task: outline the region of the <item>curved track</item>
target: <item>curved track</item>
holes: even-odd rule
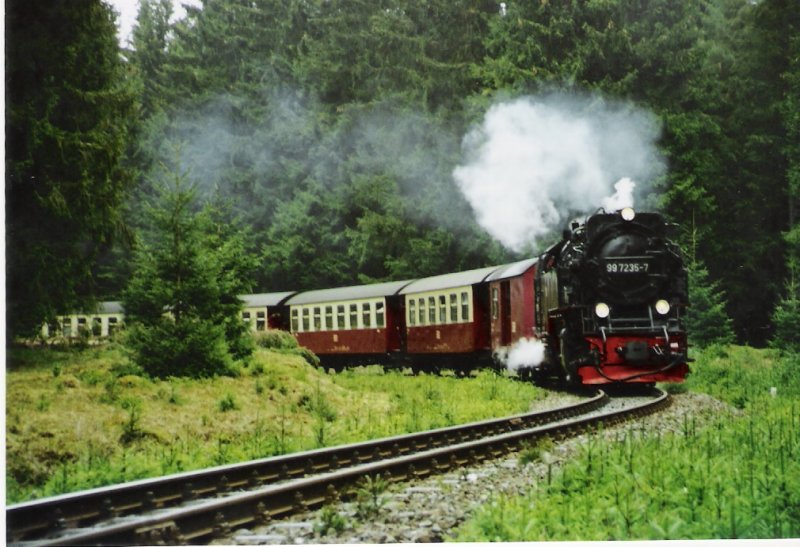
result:
[[[588,400],[556,409],[425,432],[260,460],[80,492],[11,506],[7,510],[7,538],[8,542],[48,545],[85,544],[160,544],[199,543],[224,534],[237,527],[261,523],[349,496],[357,481],[367,476],[379,476],[393,482],[427,475],[480,460],[499,456],[521,444],[544,436],[565,437],[602,424],[614,423],[658,410],[670,402],[667,393],[658,392],[645,404],[611,412],[586,414],[599,409],[609,400],[607,394],[600,392]]]

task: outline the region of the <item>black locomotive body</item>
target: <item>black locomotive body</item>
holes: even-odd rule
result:
[[[654,213],[637,213],[631,208],[612,213],[598,212],[582,222],[573,222],[561,241],[546,251],[540,259],[538,304],[550,338],[551,356],[556,354],[561,373],[568,381],[583,383],[682,381],[687,373],[687,338],[682,319],[688,300],[687,274],[679,248],[668,237],[669,226],[661,215]]]

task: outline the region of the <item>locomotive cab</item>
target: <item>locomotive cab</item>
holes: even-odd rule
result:
[[[682,321],[682,314],[687,304],[687,273],[678,247],[668,239],[668,226],[661,215],[654,213],[637,213],[630,208],[612,213],[598,212],[581,223],[572,223],[563,240],[546,252],[540,261],[544,266],[540,273],[542,282],[551,276],[556,279],[538,284],[543,292],[539,301],[551,303],[540,313],[545,314],[552,347],[557,348],[557,365],[562,376],[572,383],[594,384],[616,382],[682,381],[688,371],[686,335]]]

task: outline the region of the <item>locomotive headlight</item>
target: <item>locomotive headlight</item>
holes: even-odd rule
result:
[[[610,307],[605,303],[600,302],[596,304],[595,309],[595,313],[599,318],[603,319],[608,317],[610,313]]]
[[[670,305],[668,301],[663,299],[659,299],[655,304],[655,308],[657,312],[661,315],[666,315],[670,310]]]
[[[632,221],[635,217],[636,215],[634,209],[630,207],[627,207],[622,209],[620,213],[622,218],[626,221]]]

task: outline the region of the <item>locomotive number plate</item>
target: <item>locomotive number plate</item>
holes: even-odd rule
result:
[[[610,274],[641,274],[648,273],[649,269],[649,263],[646,261],[633,261],[627,260],[625,261],[613,261],[606,262],[606,272]]]

